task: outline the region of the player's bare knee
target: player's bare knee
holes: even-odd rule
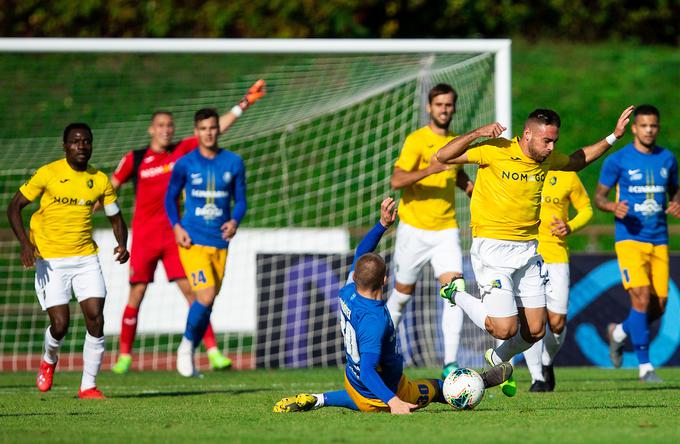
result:
[[[504,320],[500,321],[495,318],[487,317],[485,321],[485,326],[487,331],[494,337],[498,339],[505,340],[509,339],[514,336],[517,332],[517,324],[516,320],[513,322],[509,322]]]
[[[412,295],[414,292],[415,288],[415,284],[403,284],[399,282],[395,282],[395,289],[399,292],[405,294]]]
[[[50,333],[53,338],[57,340],[60,340],[65,337],[68,331],[69,325],[69,321],[67,318],[59,317],[52,317],[50,324]]]
[[[549,319],[549,323],[551,331],[556,334],[561,334],[564,330],[566,322],[566,318],[564,316],[560,316],[558,317],[552,317]]]

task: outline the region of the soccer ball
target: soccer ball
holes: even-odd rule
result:
[[[452,372],[448,375],[443,384],[443,395],[447,403],[451,405],[455,410],[463,410],[472,409],[478,405],[482,400],[485,391],[483,379],[476,371],[466,368],[459,368]]]

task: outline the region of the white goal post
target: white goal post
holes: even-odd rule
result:
[[[495,120],[507,128],[503,136],[511,136],[511,40],[501,39],[170,39],[0,38],[0,57],[24,55],[20,63],[31,63],[31,58],[58,54],[93,55],[114,59],[121,54],[157,55],[161,58],[176,55],[281,56],[280,64],[261,64],[234,79],[223,79],[203,89],[182,90],[136,115],[115,116],[95,126],[94,164],[109,175],[124,153],[147,143],[148,116],[157,108],[172,111],[178,126],[177,140],[191,129],[193,112],[202,106],[223,107],[235,103],[255,78],[266,78],[270,93],[243,116],[228,133],[229,147],[244,157],[248,177],[249,212],[244,221],[243,239],[253,239],[238,252],[232,252],[223,289],[212,315],[222,345],[241,367],[299,367],[337,364],[341,346],[332,308],[322,296],[336,290],[337,280],[331,269],[345,273],[348,252],[363,231],[374,223],[379,201],[389,190],[389,175],[406,135],[425,122],[426,89],[439,82],[452,83],[460,95],[452,130],[461,133]],[[0,256],[9,285],[0,294],[0,372],[36,367],[47,316],[33,299],[33,271],[21,269],[17,245],[5,225],[0,228]],[[176,287],[166,282],[160,266],[140,311],[139,337],[135,349],[135,369],[170,369],[187,308]],[[417,301],[406,315],[401,333],[408,365],[439,365],[441,336],[430,331],[438,328],[441,308],[431,270],[427,267],[418,285]],[[0,171],[0,205],[6,205],[21,184],[38,166],[61,156],[60,133],[53,136],[0,137],[5,150]],[[102,259],[109,293],[106,309],[107,354],[104,367],[110,366],[116,354],[120,321],[128,290],[127,269]],[[59,361],[63,369],[77,369],[83,334],[82,317],[74,304],[71,331],[62,352],[70,357]],[[480,365],[479,357],[489,338],[466,320],[464,346],[470,350],[461,364]],[[469,213],[467,197],[458,192],[457,210],[465,252],[469,245]],[[125,186],[121,205],[128,222],[132,209],[130,186]],[[103,252],[111,236],[107,224],[98,224],[97,235]],[[120,100],[121,110],[133,99],[134,91],[104,100]],[[381,244],[380,251],[389,256],[393,242],[392,233]],[[323,333],[321,338],[303,337],[316,328]],[[292,288],[304,288],[294,301],[290,299]],[[299,285],[278,277],[282,273],[286,279],[303,279]],[[36,100],[34,95],[19,96],[15,100]],[[302,236],[304,241],[286,241],[291,236]],[[46,72],[44,82],[49,83],[54,73]],[[239,298],[225,296],[230,288]],[[465,167],[472,178],[476,169]],[[165,316],[162,323],[153,313]],[[95,101],[98,90],[91,90]]]

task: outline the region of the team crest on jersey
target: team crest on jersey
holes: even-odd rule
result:
[[[664,179],[668,177],[668,170],[664,167],[663,166],[660,170],[660,174],[663,179],[664,177]]]
[[[552,178],[551,176],[550,183],[551,185],[555,185],[557,183],[557,179],[554,175]]]
[[[228,172],[228,171],[224,173],[223,178],[224,182],[227,184],[229,184],[231,180],[232,176],[231,172]]]
[[[498,289],[502,288],[501,282],[500,279],[494,279],[496,280],[492,280],[491,284],[491,288],[498,288]]]
[[[93,188],[93,180],[91,179],[90,178],[87,182],[88,189],[89,188]]]

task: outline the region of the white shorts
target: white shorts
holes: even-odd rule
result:
[[[484,238],[473,238],[471,248],[471,262],[480,291],[487,315],[491,317],[508,317],[518,315],[517,307],[530,308],[540,308],[546,306],[546,288],[547,274],[543,265],[543,259],[537,251],[537,241],[513,241]]]
[[[548,280],[546,288],[546,305],[548,310],[554,313],[566,315],[568,311],[570,272],[568,263],[544,263],[548,276]]]
[[[97,255],[87,255],[62,258],[36,259],[36,265],[35,286],[39,302],[43,310],[55,306],[69,304],[73,293],[79,302],[89,298],[104,298],[107,294],[99,260]]]
[[[440,230],[424,230],[416,228],[400,221],[397,229],[394,256],[396,282],[403,284],[410,285],[416,282],[423,266],[430,261],[435,275],[438,279],[443,273],[454,272],[462,273],[463,268],[462,259],[462,251],[460,246],[459,229],[455,228]]]

